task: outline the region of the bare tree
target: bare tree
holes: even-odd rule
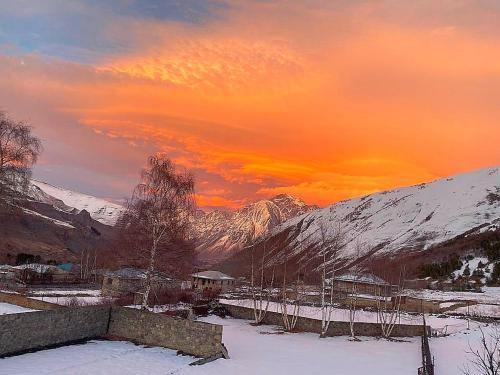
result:
[[[349,309],[349,318],[351,338],[352,341],[360,341],[355,334],[355,329],[356,314],[358,307],[358,300],[359,296],[358,289],[358,284],[363,273],[363,269],[360,263],[359,263],[349,271],[352,277],[351,289],[348,296],[347,300],[347,304]],[[363,245],[357,241],[355,248],[356,259],[359,260],[363,259],[365,251]]]
[[[157,276],[159,263],[167,264],[172,271],[184,260],[192,256],[192,248],[188,245],[190,220],[195,208],[194,197],[194,179],[187,171],[178,171],[172,161],[163,156],[151,156],[148,160],[148,165],[141,173],[141,182],[137,185],[121,222],[123,228],[141,256],[146,257],[145,288],[143,295],[142,308],[147,308],[153,280]]]
[[[0,111],[0,198],[6,198],[13,193],[27,188],[31,174],[31,167],[35,164],[42,149],[40,140],[32,135],[32,128],[24,122],[16,121],[8,117],[5,113]]]
[[[469,349],[466,353],[471,356],[470,362],[475,372],[472,372],[469,365],[466,365],[466,368],[462,370],[463,374],[468,375],[476,374],[487,375],[496,375],[500,374],[500,328],[498,325],[494,325],[492,332],[486,334],[481,327],[479,327],[481,334],[480,344],[478,348],[473,348],[469,342]]]
[[[262,242],[263,250],[260,268],[260,276],[258,285],[257,283],[256,285],[254,253],[254,247],[252,247],[251,260],[251,290],[253,302],[254,318],[254,324],[260,324],[266,316],[269,306],[274,282],[275,268],[273,265],[272,268],[271,277],[268,285],[265,277],[267,257],[267,246],[265,241]]]
[[[290,254],[290,250],[287,246],[284,251],[283,272],[283,277],[281,289],[281,297],[280,306],[284,329],[289,332],[293,331],[295,328],[300,314],[301,300],[304,290],[304,281],[301,277],[303,271],[304,249],[304,242],[302,234],[297,244],[298,249],[297,276],[295,282],[291,285],[289,285],[287,275],[289,271],[288,269],[288,263],[293,254]],[[289,310],[289,305],[291,305],[291,310]]]
[[[404,288],[405,270],[406,269],[402,268],[400,274],[396,292],[394,294],[392,290],[392,285],[380,286],[377,289],[377,318],[380,324],[382,336],[383,338],[390,339],[393,331],[400,317],[400,311]]]
[[[344,244],[345,237],[339,224],[330,231],[328,226],[324,221],[320,221],[319,225],[320,244],[321,248],[317,255],[321,258],[321,264],[319,268],[321,275],[320,297],[321,299],[321,312],[322,316],[320,337],[325,337],[330,325],[334,309],[335,294],[334,283],[334,278],[338,270],[339,260],[339,253]]]

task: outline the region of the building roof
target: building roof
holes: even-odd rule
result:
[[[109,271],[104,273],[105,276],[118,278],[129,279],[146,279],[146,271],[141,269],[134,268],[128,267],[129,268],[124,268],[114,271]],[[155,272],[152,277],[156,280],[162,279],[163,280],[171,280],[167,277],[158,272]]]
[[[200,272],[192,274],[193,277],[205,279],[216,280],[234,280],[234,278],[219,271],[202,271],[204,272]]]
[[[41,264],[36,263],[32,263],[30,264],[25,264],[16,266],[13,268],[20,270],[28,269],[33,271],[37,273],[43,274],[49,272],[49,271],[53,273],[66,273],[66,272],[53,265]]]
[[[105,273],[106,276],[111,277],[121,278],[132,279],[142,279],[146,278],[146,275],[144,270],[133,268],[124,268],[114,271],[109,271]]]
[[[389,285],[389,283],[377,276],[373,274],[369,273],[358,274],[354,273],[347,273],[334,277],[333,280],[339,281],[354,282],[367,284],[380,285]]]

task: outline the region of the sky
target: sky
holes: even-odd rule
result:
[[[219,207],[234,208],[281,193],[288,193],[322,206],[352,197],[431,180],[453,174],[500,164],[500,2],[493,0],[336,0],[326,1],[244,0],[222,1],[56,0],[0,1],[0,108],[15,119],[29,122],[43,142],[45,150],[34,170],[34,177],[56,185],[116,201],[129,196],[148,155],[162,153],[195,174],[198,205],[208,208]]]

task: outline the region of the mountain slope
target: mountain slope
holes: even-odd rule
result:
[[[194,234],[197,239],[197,250],[200,259],[211,262],[225,258],[247,245],[276,226],[296,216],[310,211],[316,207],[307,205],[302,201],[289,195],[281,194],[270,199],[258,201],[233,212],[217,211],[206,213],[199,211],[194,222]]]
[[[343,201],[294,218],[276,227],[264,238],[262,242],[275,249],[275,260],[279,259],[281,251],[286,248],[293,254],[299,254],[305,246],[299,246],[299,239],[306,242],[308,246],[321,246],[320,227],[323,222],[328,229],[327,236],[331,237],[334,229],[340,226],[345,234],[345,246],[341,251],[340,256],[346,259],[353,259],[356,244],[360,243],[373,250],[375,256],[393,256],[414,251],[425,250],[461,236],[500,229],[500,169],[496,167],[450,177],[423,184],[373,194],[363,197]]]
[[[32,186],[30,192],[30,197],[36,201],[50,204],[63,211],[75,213],[86,210],[94,220],[106,225],[115,225],[119,217],[124,211],[124,207],[99,198],[72,191],[57,187],[41,181],[32,180]]]

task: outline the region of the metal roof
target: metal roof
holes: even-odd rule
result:
[[[373,274],[369,273],[360,274],[352,273],[345,273],[345,274],[333,277],[333,280],[340,281],[354,282],[367,284],[382,285],[389,285],[389,283],[381,278]]]
[[[234,280],[234,278],[219,271],[202,271],[204,272],[200,272],[192,274],[193,277],[206,279],[215,280]]]

